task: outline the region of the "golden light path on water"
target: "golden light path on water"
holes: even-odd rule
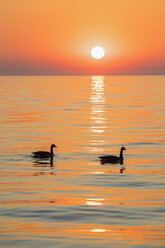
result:
[[[101,138],[103,136],[99,136],[102,135],[105,131],[105,118],[104,114],[105,110],[105,102],[104,83],[104,76],[92,76],[91,81],[91,94],[90,98],[91,106],[91,126],[90,131],[94,139],[92,139],[91,144],[95,146],[91,148],[91,152],[97,153],[102,152],[103,152],[103,148],[98,147],[96,146],[104,143],[106,142]]]
[[[105,102],[104,83],[104,76],[92,76],[91,79],[91,93],[90,97],[91,107],[91,123],[90,132],[92,136],[91,143],[90,152],[93,153],[98,153],[103,152],[104,149],[99,145],[106,143],[102,136],[104,134],[105,130],[105,118],[104,114],[105,110],[104,111],[105,106]],[[90,197],[86,199],[85,203],[89,206],[102,206],[105,199],[106,198],[98,198],[90,196]],[[91,232],[104,232],[107,230],[101,229],[92,229]],[[96,174],[104,174],[104,172],[102,171],[97,171],[93,173]]]

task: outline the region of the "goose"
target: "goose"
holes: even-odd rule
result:
[[[126,147],[121,147],[120,153],[119,157],[111,155],[100,156],[99,159],[100,157],[101,163],[101,164],[108,163],[118,163],[123,164],[123,159],[124,161],[123,155],[123,151],[128,149],[124,148]]]
[[[45,151],[41,151],[33,152],[34,157],[37,158],[50,158],[54,156],[53,149],[54,147],[58,147],[54,144],[53,143],[50,147],[50,152]]]

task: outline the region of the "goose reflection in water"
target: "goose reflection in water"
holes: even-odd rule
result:
[[[120,174],[121,172],[122,174],[125,169],[125,167],[123,166],[121,166],[120,170]]]
[[[53,162],[53,157],[51,157],[46,160],[48,161],[44,161],[45,159],[44,160],[40,158],[41,159],[37,158],[33,158],[35,159],[33,161],[35,166],[40,167],[47,167],[49,164],[52,169],[54,165],[53,163],[54,161]]]
[[[41,176],[49,174],[53,176],[57,175],[56,174],[55,170],[53,170],[54,166],[53,161],[53,157],[51,157],[45,161],[42,159],[38,159],[38,158],[33,160],[34,166],[35,167],[41,168],[39,169],[42,170],[47,167],[49,166],[51,169],[52,170],[46,171],[37,171],[32,175],[35,176]]]

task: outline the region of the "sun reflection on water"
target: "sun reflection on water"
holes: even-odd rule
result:
[[[91,106],[91,123],[90,132],[93,134],[91,135],[96,137],[101,135],[104,134],[106,126],[105,125],[105,117],[104,115],[105,109],[104,110],[105,105],[105,101],[104,84],[104,76],[92,76],[91,83],[91,94],[90,98]],[[106,141],[100,139],[100,137],[99,136],[99,140],[92,140],[92,147],[91,152],[97,153],[98,152],[102,152],[103,149],[98,147],[98,145],[102,144]]]
[[[91,116],[92,122],[93,124],[91,128],[91,132],[100,133],[104,132],[105,127],[103,124],[105,123],[104,110],[105,101],[104,86],[104,77],[102,76],[92,76],[91,85],[91,95],[90,99],[92,104],[91,111]]]
[[[86,205],[87,205],[91,206],[89,205],[96,206],[102,206],[103,205],[102,201],[106,200],[103,198],[87,198],[86,201]]]
[[[105,229],[93,229],[89,231],[93,232],[102,233],[108,231]]]

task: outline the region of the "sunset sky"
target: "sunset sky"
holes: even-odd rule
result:
[[[53,74],[55,75],[84,74],[165,74],[165,0],[62,0],[0,0],[0,75],[22,75]],[[96,46],[102,46],[105,50],[105,58],[98,60],[93,59],[90,54],[91,49]]]

